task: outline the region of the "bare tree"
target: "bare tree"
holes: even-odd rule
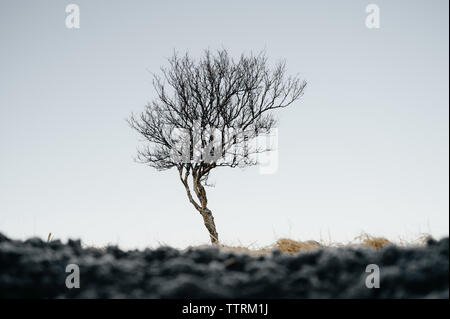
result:
[[[147,104],[144,111],[138,115],[132,114],[128,122],[144,139],[146,145],[138,151],[137,160],[159,170],[176,168],[190,202],[202,216],[212,243],[217,244],[219,239],[212,213],[208,208],[208,202],[205,189],[211,171],[218,167],[243,167],[257,164],[257,159],[254,155],[271,149],[250,142],[270,131],[276,124],[272,111],[286,107],[301,97],[307,83],[296,76],[287,76],[285,62],[280,62],[273,68],[269,68],[265,54],[243,56],[236,60],[231,57],[225,49],[214,53],[208,51],[197,61],[187,54],[181,57],[175,53],[168,61],[170,66],[161,69],[162,76],[154,75],[153,85],[157,96],[151,103]]]

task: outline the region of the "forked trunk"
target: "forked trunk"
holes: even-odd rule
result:
[[[203,218],[204,222],[205,225],[210,235],[211,243],[214,245],[219,243],[218,233],[217,233],[213,215],[211,211],[207,208],[203,208],[200,212]]]

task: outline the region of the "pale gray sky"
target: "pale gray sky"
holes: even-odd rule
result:
[[[209,238],[200,216],[190,204],[174,171],[160,172],[132,161],[139,138],[124,122],[132,111],[140,111],[153,96],[150,72],[156,72],[175,49],[197,56],[205,49],[227,48],[233,55],[265,49],[272,61],[285,58],[289,72],[298,73],[309,82],[303,100],[280,113],[279,134],[279,171],[273,175],[258,175],[258,168],[216,170],[210,178],[217,186],[209,192],[209,201],[222,241],[231,244],[268,244],[283,236],[299,239],[351,240],[362,231],[395,239],[427,232],[439,238],[449,233],[449,83],[448,1],[255,1],[33,1],[1,0],[0,9],[0,231],[12,237],[46,236],[51,231],[56,238],[76,237],[91,245],[118,244],[125,248],[152,246],[164,243],[180,247],[208,242]],[[65,5],[77,3],[81,11],[81,26],[79,30],[65,28]],[[367,29],[365,6],[372,2],[380,7],[381,29]]]

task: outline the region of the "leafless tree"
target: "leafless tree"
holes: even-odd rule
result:
[[[132,114],[128,121],[131,127],[144,137],[145,144],[143,148],[138,150],[137,160],[159,170],[176,168],[190,202],[201,215],[213,244],[217,244],[219,239],[212,213],[208,208],[208,202],[205,189],[211,171],[218,167],[243,167],[257,164],[257,159],[252,154],[268,151],[267,147],[256,146],[248,142],[270,131],[276,124],[273,114],[274,110],[286,107],[301,97],[307,83],[296,76],[287,76],[284,61],[270,69],[265,53],[247,56],[241,55],[239,59],[233,59],[225,49],[212,53],[208,49],[198,61],[187,54],[180,56],[176,53],[168,60],[169,66],[161,68],[162,76],[154,75],[153,85],[157,96],[140,114]]]

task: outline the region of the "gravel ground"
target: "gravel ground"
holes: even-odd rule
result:
[[[83,249],[80,241],[69,240],[65,245],[58,240],[47,243],[34,237],[25,241],[11,240],[0,233],[0,298],[449,298],[449,239],[431,240],[423,247],[406,248],[391,246],[378,250],[361,247],[327,248],[288,256],[275,250],[270,254],[256,257],[211,247],[188,249],[182,251],[167,247],[137,251],[123,251],[114,246],[103,249]],[[80,288],[68,289],[65,284],[67,264],[78,264],[80,271]],[[368,289],[365,284],[368,275],[365,271],[368,264],[377,264],[380,269],[380,289]]]

